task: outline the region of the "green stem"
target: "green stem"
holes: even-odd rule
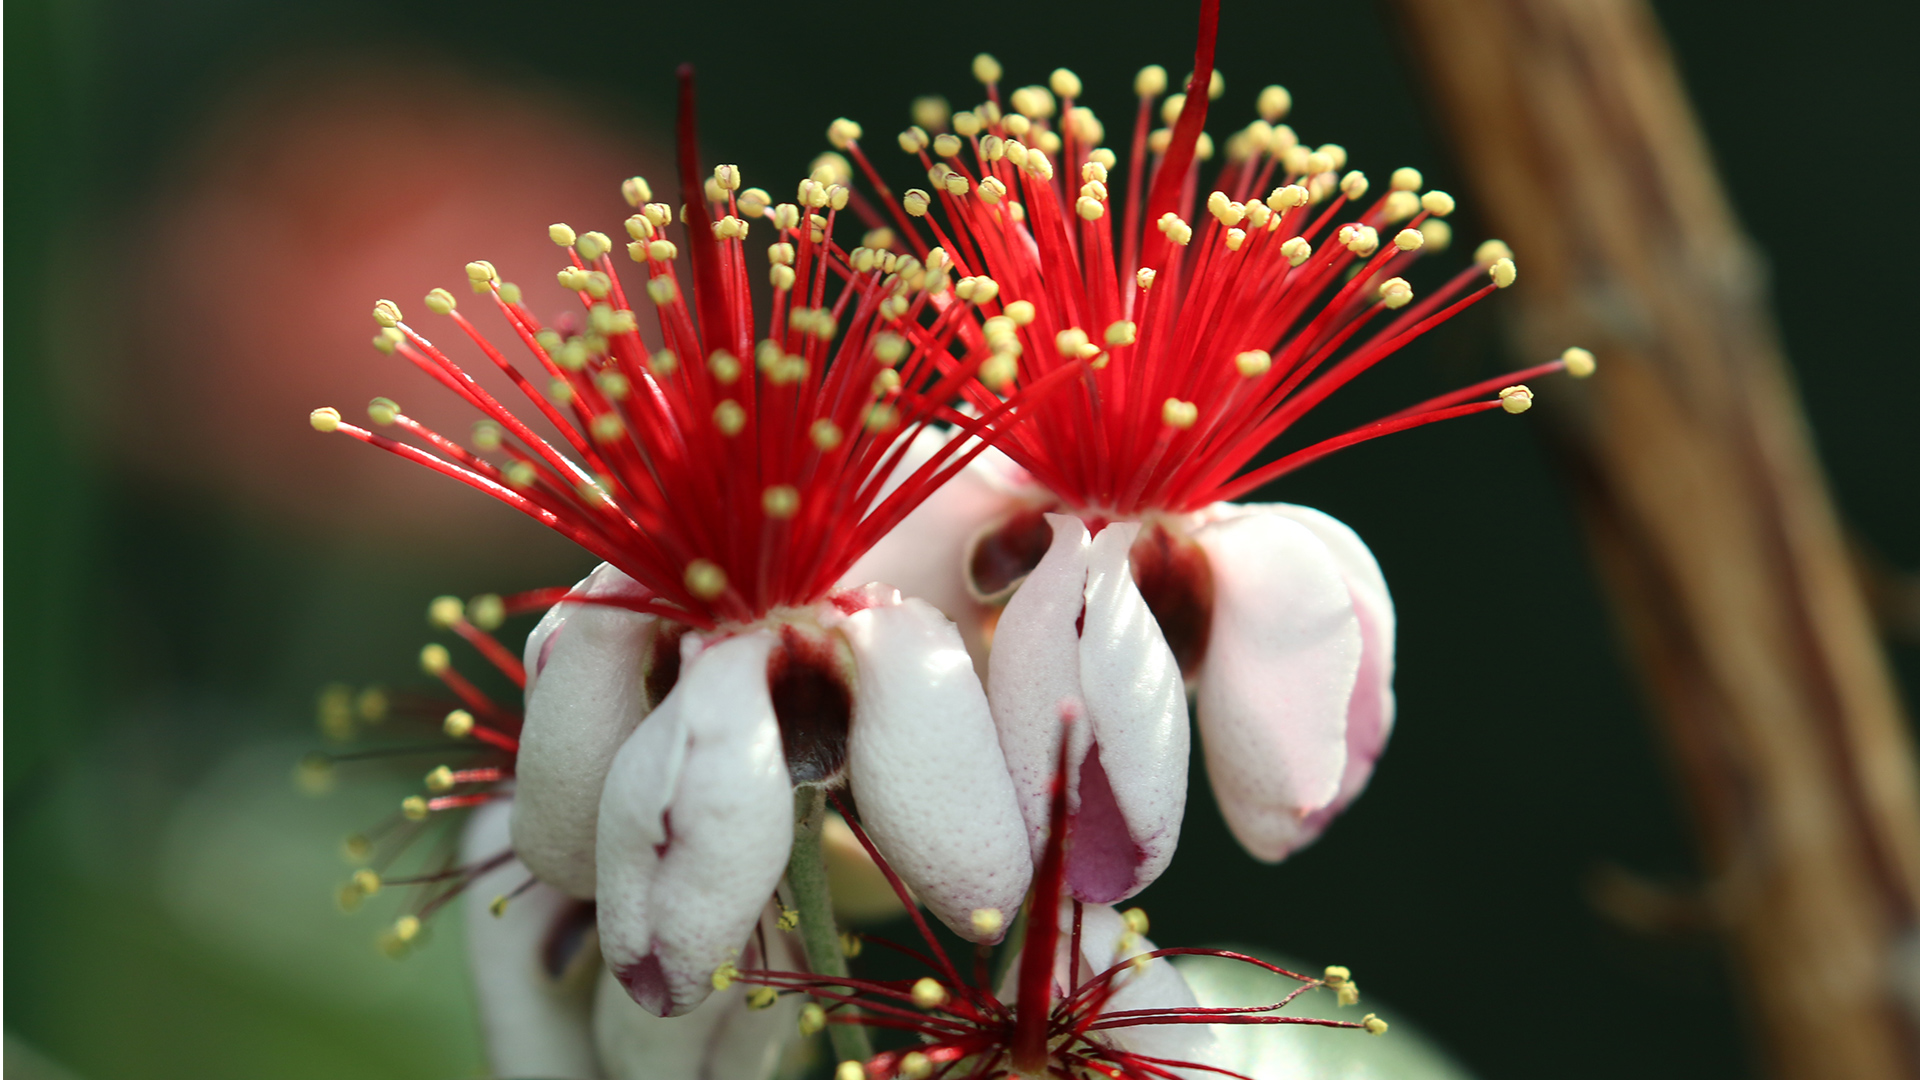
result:
[[[810,971],[831,978],[845,978],[849,974],[834,916],[823,847],[823,830],[826,817],[826,797],[822,788],[804,785],[795,790],[795,830],[787,877],[799,916],[798,929]],[[836,1059],[865,1061],[874,1054],[867,1030],[861,1025],[836,1023],[827,1027]]]

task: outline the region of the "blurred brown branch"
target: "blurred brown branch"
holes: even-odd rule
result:
[[[1589,531],[1626,636],[1650,687],[1694,816],[1719,920],[1771,1074],[1783,1080],[1883,1080],[1920,1075],[1911,1026],[1892,993],[1892,950],[1920,903],[1920,804],[1912,743],[1763,300],[1763,269],[1731,212],[1658,25],[1642,0],[1392,0],[1489,226],[1518,251],[1522,287],[1514,291],[1519,345],[1531,361],[1579,343],[1599,354],[1602,371],[1564,407],[1567,456],[1581,485]]]

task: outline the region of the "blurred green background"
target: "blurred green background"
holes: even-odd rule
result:
[[[974,101],[968,58],[991,49],[1018,86],[1070,65],[1116,129],[1140,64],[1185,71],[1192,49],[1189,6],[1138,2],[918,9],[859,0],[828,6],[451,5],[304,0],[19,0],[6,6],[6,1017],[10,1068],[29,1076],[25,1046],[79,1078],[466,1077],[482,1072],[455,933],[396,964],[373,948],[386,897],[352,919],[333,909],[340,836],[384,813],[414,777],[368,770],[322,800],[295,791],[289,770],[316,736],[312,698],[326,681],[411,683],[428,597],[571,583],[588,560],[519,517],[392,460],[306,430],[305,410],[390,393],[434,417],[422,380],[366,347],[371,299],[417,297],[478,256],[531,283],[552,269],[543,226],[556,219],[617,232],[620,177],[661,167],[674,64],[700,65],[706,152],[778,194],[801,175],[837,114],[862,120],[883,163],[915,93]],[[1702,934],[1630,934],[1596,913],[1590,883],[1611,867],[1686,889],[1693,867],[1677,794],[1611,637],[1571,509],[1540,435],[1554,408],[1550,384],[1532,416],[1451,424],[1358,448],[1291,478],[1271,496],[1323,507],[1372,543],[1400,604],[1400,729],[1370,791],[1322,843],[1278,868],[1254,864],[1231,843],[1200,781],[1176,865],[1144,898],[1162,942],[1249,941],[1344,965],[1483,1077],[1738,1076],[1753,1072],[1721,957]],[[1843,510],[1867,551],[1897,567],[1920,567],[1920,363],[1882,308],[1900,301],[1901,243],[1880,237],[1877,210],[1912,172],[1915,77],[1892,5],[1667,4],[1659,6],[1739,210],[1771,261],[1779,316]],[[1380,13],[1368,4],[1228,5],[1216,137],[1245,121],[1266,82],[1288,84],[1304,139],[1341,142],[1372,176],[1411,163],[1444,188],[1454,177]],[[1333,401],[1320,427],[1360,421],[1499,369],[1502,325],[1493,303]],[[1895,646],[1909,701],[1920,677],[1920,652]],[[1466,201],[1452,264],[1480,237]]]

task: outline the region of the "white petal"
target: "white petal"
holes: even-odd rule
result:
[[[1303,820],[1335,799],[1346,764],[1347,711],[1356,681],[1362,647],[1358,619],[1338,563],[1323,542],[1306,526],[1280,514],[1250,512],[1203,526],[1194,535],[1208,555],[1215,583],[1215,606],[1207,655],[1197,678],[1197,711],[1210,778],[1227,822],[1239,841],[1259,859],[1279,860],[1310,836],[1303,832]]]
[[[981,934],[972,927],[972,912],[993,908],[1010,927],[1027,889],[1032,867],[1023,821],[984,693],[954,624],[924,600],[912,599],[860,610],[838,622],[853,652],[857,676],[848,749],[849,775],[862,820],[882,854],[920,900],[957,933],[972,940],[997,941],[1002,933]]]
[[[1048,514],[1055,535],[1049,550],[1006,606],[995,630],[987,691],[1000,742],[1028,830],[1032,857],[1037,863],[1044,849],[1049,823],[1050,791],[1060,744],[1061,708],[1085,717],[1079,670],[1080,643],[1076,625],[1084,606],[1090,538],[1084,524],[1073,516]],[[1069,778],[1077,781],[1080,766],[1093,742],[1090,725],[1077,724],[1069,750]]]
[[[598,827],[598,912],[604,957],[638,1002],[664,1016],[687,1012],[710,994],[712,971],[738,953],[786,866],[794,826],[791,789],[766,678],[767,660],[776,638],[763,630],[724,640],[696,654],[700,643],[688,638],[678,684],[621,749],[607,778]]]
[[[1156,945],[1145,936],[1128,934],[1121,914],[1108,905],[1084,905],[1082,910],[1081,977],[1082,983],[1114,966],[1156,949]],[[1193,1009],[1198,1003],[1192,991],[1167,958],[1150,960],[1144,968],[1116,976],[1117,991],[1109,1000],[1102,1013],[1149,1009]],[[1214,1036],[1213,1025],[1137,1025],[1106,1030],[1102,1034],[1114,1045],[1131,1052],[1167,1059],[1211,1063]],[[1071,911],[1063,911],[1063,931],[1070,931]]]
[[[1395,697],[1392,685],[1396,630],[1395,611],[1384,576],[1369,549],[1351,528],[1318,510],[1288,504],[1273,504],[1271,509],[1308,527],[1327,547],[1340,568],[1352,598],[1361,633],[1363,651],[1348,714],[1347,763],[1338,795],[1329,809],[1342,809],[1363,790],[1390,736],[1395,716]]]
[[[646,677],[661,619],[609,606],[560,603],[544,617],[527,644],[527,664],[530,675],[526,714],[516,762],[516,797],[513,804],[512,831],[516,853],[541,880],[580,899],[594,896],[595,827],[603,783],[614,755],[647,712]],[[642,588],[613,567],[602,564],[573,591],[598,596],[639,595]]]
[[[1186,799],[1190,733],[1182,675],[1158,625],[1137,588],[1129,568],[1129,552],[1141,526],[1136,523],[1112,523],[1094,538],[1089,551],[1083,628],[1079,640],[1080,683],[1096,746],[1098,770],[1105,775],[1108,791],[1088,783],[1096,761],[1083,762],[1076,778],[1074,845],[1068,856],[1068,882],[1076,898],[1108,904],[1139,892],[1165,869],[1177,845]]]
[[[497,918],[490,909],[490,900],[521,885],[528,872],[517,859],[508,862],[474,879],[463,898],[467,948],[489,1061],[497,1076],[539,1076],[556,1080],[600,1080],[589,1027],[590,995],[599,965],[590,906],[538,882],[515,898]],[[462,834],[462,859],[469,864],[490,859],[509,847],[509,804],[498,801],[474,809]]]
[[[714,994],[685,1016],[660,1018],[637,1005],[610,971],[600,981],[593,1008],[593,1038],[610,1080],[763,1080],[772,1075],[786,1046],[798,1037],[796,1021],[804,996],[785,994],[771,1008],[749,1009],[745,999],[751,988],[742,983]],[[784,936],[765,919],[762,925],[771,955],[766,967],[778,970],[797,970],[796,960]],[[743,954],[742,966],[761,966],[752,957],[757,951],[751,943]]]
[[[984,525],[1028,503],[1041,489],[1019,482],[1014,474],[1025,475],[999,452],[989,448],[925,500],[866,553],[842,578],[842,585],[855,587],[872,582],[883,582],[933,605],[957,623],[977,670],[984,673],[987,651],[983,624],[989,608],[975,600],[966,585],[965,555],[970,538]],[[926,428],[915,439],[883,490],[889,493],[947,442],[948,434]]]

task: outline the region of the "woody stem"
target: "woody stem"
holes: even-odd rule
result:
[[[817,786],[802,786],[795,789],[795,829],[787,876],[799,917],[798,929],[809,969],[815,974],[832,978],[846,978],[848,970],[834,916],[823,846],[823,830],[826,817],[825,792]],[[865,1027],[851,1023],[830,1023],[827,1028],[836,1059],[865,1061],[874,1053]]]

